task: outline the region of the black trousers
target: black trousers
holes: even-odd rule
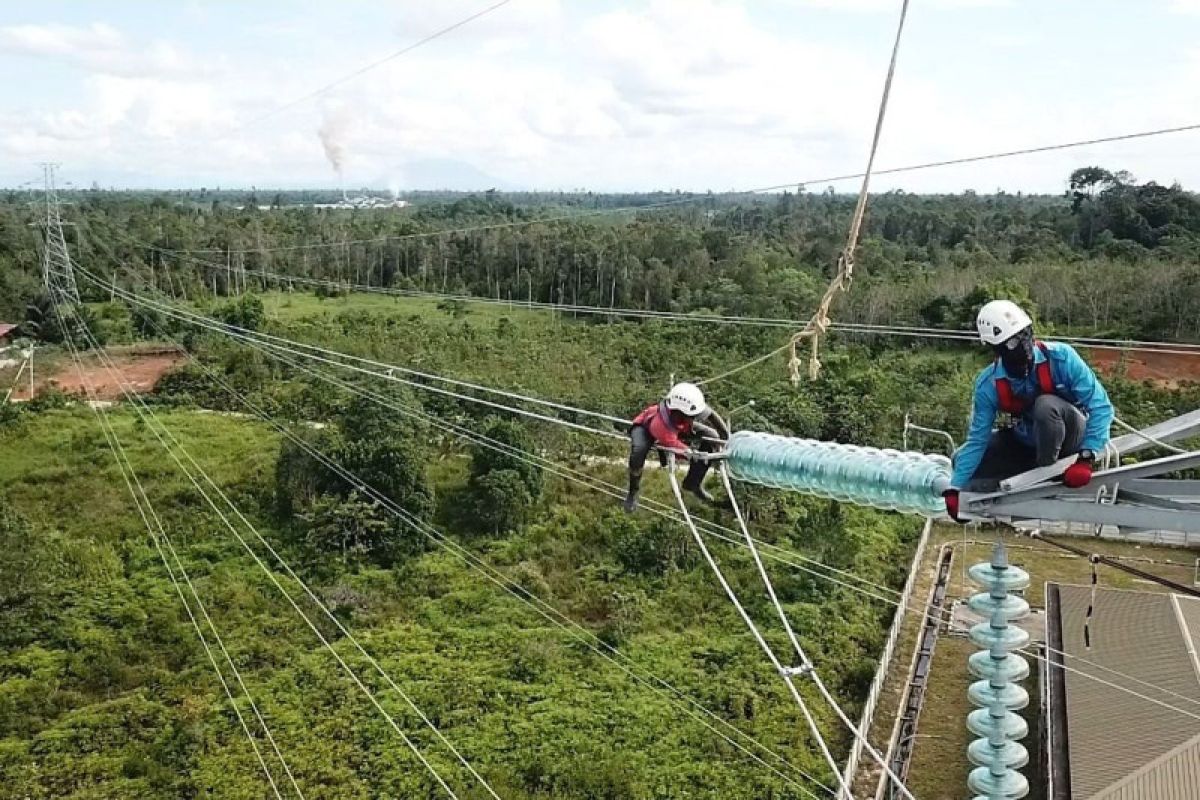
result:
[[[638,425],[631,427],[630,438],[629,472],[631,484],[640,479],[646,460],[655,442],[645,427]],[[694,489],[702,484],[711,466],[707,460],[695,460],[690,463],[688,472],[683,483],[683,488]],[[715,452],[716,444],[710,440],[718,437],[718,432],[709,426],[693,424],[693,438],[699,438],[699,448],[701,452]],[[665,467],[667,463],[667,454],[659,449],[658,454],[660,464]]]
[[[1041,466],[1046,466],[1079,451],[1086,426],[1087,417],[1074,406],[1056,395],[1044,394],[1036,398],[1030,413],[1036,447],[1030,447],[1020,440],[1011,429],[1006,428],[993,432],[981,463],[963,489],[967,491],[980,492],[995,491],[1002,480]]]

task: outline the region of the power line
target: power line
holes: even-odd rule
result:
[[[1085,558],[1095,563],[1100,563],[1141,579],[1158,584],[1177,593],[1200,599],[1200,589],[1159,576],[1110,557],[1095,553],[1082,548],[1071,545],[1059,539],[1052,539],[1046,536],[1040,531],[1034,531],[1029,534],[1031,538],[1036,540]]]
[[[277,577],[250,546],[208,494],[180,457],[180,452],[232,512],[253,534],[313,602],[412,709],[495,800],[500,800],[490,786],[381,666],[365,649],[325,604],[278,553],[175,437],[157,418],[152,409],[133,393],[107,354],[84,325],[81,330],[143,422],[150,421],[149,428],[167,452],[246,550],[361,690],[390,723],[403,740],[451,797],[457,797],[454,792],[351,668],[314,623],[308,617]]]
[[[289,575],[359,651],[426,722],[440,738],[440,733],[402,690],[390,678],[300,577],[290,567],[199,464],[157,417],[149,406],[132,392],[124,377],[109,358],[104,348],[87,333],[87,337],[137,414],[176,464],[268,578],[284,596],[352,680],[387,720],[409,748],[452,798],[458,797],[437,771],[344,659],[320,629],[307,615],[269,567],[253,549],[205,489],[195,474],[200,475],[212,490],[255,537],[275,558]],[[190,470],[184,459],[192,465]]]
[[[874,171],[875,175],[894,174],[1028,155],[1172,134],[1200,130],[1200,123],[1190,124],[1067,142],[1010,150],[883,169]],[[862,174],[851,174],[823,178],[807,182],[783,184],[756,190],[761,192],[782,190],[807,183],[830,183],[862,177]]]
[[[692,534],[698,548],[741,618],[775,669],[781,676],[801,711],[805,721],[823,756],[835,775],[842,793],[847,796],[852,795],[823,737],[812,713],[796,685],[792,670],[784,666],[765,639],[750,615],[745,609],[704,542],[689,513],[675,474],[675,454],[669,454],[667,468],[671,487],[686,525]],[[813,674],[813,664],[800,649],[801,664],[794,669],[801,675]],[[907,793],[902,784],[901,789]]]
[[[448,549],[460,559],[521,601],[531,606],[541,616],[565,630],[575,638],[588,637],[583,643],[598,655],[612,662],[638,682],[659,693],[665,689],[776,758],[789,767],[828,791],[820,782],[799,770],[776,753],[723,720],[677,689],[651,673],[648,679],[637,674],[630,666],[615,660],[613,656],[633,664],[623,653],[597,637],[530,592],[509,579],[490,565],[399,506],[393,501],[320,452],[303,439],[298,437],[226,382],[221,376],[202,364],[198,364],[203,370],[250,409],[323,464],[348,482],[385,506],[440,546]],[[724,739],[730,744],[811,796],[809,792],[740,744],[684,708],[687,714]],[[315,372],[271,350],[264,350],[268,355],[363,396],[378,396],[354,386]],[[81,268],[83,274],[99,284],[104,281]],[[152,323],[168,341],[175,341],[156,323]],[[404,406],[397,406],[398,410],[404,413]],[[144,298],[138,298],[137,302],[145,302]]]
[[[228,131],[225,135],[230,135],[247,129],[281,113],[322,95],[362,75],[404,55],[508,4],[512,0],[501,0],[496,3],[416,41],[384,57],[363,66],[294,100],[272,109],[249,120]]]
[[[390,296],[458,301],[520,309],[542,310],[614,317],[627,317],[699,324],[704,323],[794,329],[799,322],[790,319],[739,315],[661,311],[642,309],[497,299],[479,296],[375,286],[250,269],[244,269],[245,273],[284,283],[297,283]],[[1200,355],[1200,343],[1077,336],[1053,336],[1052,339],[1086,348],[1112,351],[1158,353],[1168,355]],[[902,325],[888,325],[848,322],[829,324],[829,329],[853,334],[951,340],[978,343],[978,335],[968,330]],[[168,256],[179,258],[211,269],[224,271],[227,266],[187,255],[187,251],[170,250],[126,237],[121,237],[131,244]],[[786,349],[785,345],[757,360],[763,360]]]
[[[304,796],[275,740],[198,594],[168,538],[166,532],[145,491],[106,413],[94,403],[88,403],[95,415],[122,476],[169,578],[180,599],[221,686],[248,740],[277,800],[282,800],[282,795],[271,772],[220,668],[210,646],[169,562],[162,546],[162,540],[167,542],[177,567],[187,582],[192,595],[239,685],[298,795]],[[95,396],[92,386],[85,378],[82,361],[73,342],[73,336],[67,330],[64,339],[88,396]]]
[[[425,385],[400,379],[381,371],[356,367],[296,348],[302,344],[285,340],[280,340],[291,343],[292,347],[261,340],[260,334],[206,317],[189,314],[167,304],[158,304],[141,297],[129,294],[119,289],[115,289],[115,294],[128,301],[144,305],[168,316],[215,332],[222,333],[301,370],[325,380],[322,373],[316,373],[288,358],[285,354],[295,355],[330,366],[348,369],[357,373],[422,389],[432,388]],[[415,414],[434,425],[459,431],[467,430],[431,416],[423,414],[383,397],[338,380],[332,379],[337,385],[359,395],[373,397],[379,402],[403,413]],[[795,563],[789,559],[799,559],[855,580],[862,580],[859,576],[769,544],[760,542],[765,547],[778,553],[769,556],[802,570],[811,571]],[[534,465],[553,470],[564,470],[570,474],[596,480],[578,471],[559,467],[549,460],[535,456],[540,463]],[[464,395],[454,394],[457,398],[469,401],[483,402],[492,407],[516,414],[523,414],[522,410],[509,406],[501,406]],[[610,491],[618,492],[614,496],[624,497],[614,484],[599,482]],[[735,533],[732,529],[701,521],[715,529]],[[101,280],[85,270],[80,271],[101,286]],[[734,540],[710,530],[710,534],[736,544]],[[588,429],[589,432],[612,436],[613,432]],[[539,416],[542,421],[566,423],[560,420]],[[881,587],[894,594],[899,594],[893,590]],[[487,438],[474,433],[477,438]],[[820,573],[815,573],[822,577],[827,577]],[[647,502],[653,504],[648,498]]]
[[[134,300],[139,302],[148,303],[158,307],[162,311],[174,315],[178,314],[178,309],[173,309],[170,307],[166,307],[160,306],[144,299],[129,295],[121,290],[116,290],[116,286],[112,286],[113,289],[121,293],[123,297]],[[185,318],[185,321],[190,321],[194,324],[201,324],[202,326],[206,323],[213,325],[223,326],[225,328],[229,327],[217,321],[195,315],[187,315],[193,319],[189,319]],[[223,330],[227,335],[231,335],[235,338],[240,338],[247,343],[253,346],[256,344],[259,346],[278,347],[280,345],[272,345],[262,342],[255,343],[253,340],[247,337],[241,336],[236,332],[227,330]],[[299,355],[309,358],[315,358],[321,361],[326,361],[326,363],[331,363],[335,366],[345,366],[334,362],[329,362],[322,358],[313,356],[309,353],[293,350],[290,352],[294,352]],[[94,281],[103,286],[108,285],[104,280],[88,273],[84,270],[85,273]],[[1122,676],[1154,688],[1159,688],[1154,686],[1143,681],[1140,681],[1132,676]],[[300,345],[300,343],[292,342],[289,340],[280,340],[293,345]],[[389,377],[387,376],[382,376],[377,373],[367,373],[370,374],[375,374],[376,377]],[[853,587],[847,587],[859,591],[864,591]],[[1120,674],[1114,670],[1107,670],[1116,674]],[[115,259],[115,255],[110,252],[110,256]],[[1130,690],[1132,694],[1137,694],[1131,690]],[[1181,711],[1181,713],[1189,713],[1187,712]],[[248,331],[244,333],[253,333]],[[828,576],[820,576],[828,578],[829,577]],[[1108,668],[1100,667],[1102,669],[1106,669]],[[326,351],[329,352],[337,352],[335,351]],[[221,328],[217,328],[217,330],[221,330]],[[259,336],[263,334],[255,334]],[[888,601],[893,603],[896,601]],[[195,321],[200,319],[200,322]],[[282,348],[286,350],[288,348]],[[1123,686],[1118,688],[1124,688]]]
[[[181,250],[177,253],[212,253],[217,252],[235,254],[281,252],[339,247],[436,237],[570,221],[598,216],[664,209],[712,199],[713,195],[705,193],[680,198],[637,205],[622,206],[560,215],[487,224],[434,231],[331,242],[322,242],[264,248],[260,247],[243,249],[211,248]],[[897,174],[1089,146],[1200,130],[1200,123],[1184,125],[1031,147],[874,170],[873,175]],[[815,184],[829,184],[864,178],[866,173],[849,173],[841,175],[796,181],[729,193],[735,196],[762,194]]]
[[[272,570],[267,566],[211,498],[180,458],[180,452],[204,480],[304,592],[385,681],[408,705],[422,721],[471,774],[494,800],[500,800],[493,789],[370,653],[363,646],[263,536],[171,432],[156,416],[151,408],[132,391],[105,351],[91,334],[86,325],[81,325],[81,331],[95,350],[142,421],[151,420],[150,430],[175,462],[263,571],[376,708],[388,721],[404,742],[452,798],[457,796],[378,700],[300,607]],[[96,280],[87,270],[79,269],[84,275]]]
[[[282,800],[282,794],[235,699],[208,641],[179,583],[163,548],[165,541],[178,569],[240,688],[297,795],[303,800],[304,795],[271,731],[175,549],[106,413],[94,403],[89,404],[96,416],[115,461],[153,544],[195,630],[202,647],[243,730],[277,800]],[[95,397],[94,387],[86,378],[71,327],[63,317],[63,308],[76,315],[79,302],[72,261],[63,236],[59,202],[56,191],[54,165],[45,165],[47,217],[44,233],[47,241],[47,267],[42,275],[52,303],[52,313],[59,317],[63,330],[63,339],[69,351],[82,385],[89,396]],[[79,325],[84,336],[94,343],[85,323]],[[52,252],[56,252],[57,262],[55,269],[49,267]]]
[[[1104,685],[1127,693],[1139,698],[1196,719],[1200,719],[1200,714],[1194,714],[1178,707],[1140,693],[1127,687],[1107,681],[1084,671],[1068,667],[1063,668],[1097,681]],[[1122,679],[1131,681],[1168,695],[1175,694],[1169,690],[1138,678],[1098,664],[1091,662],[1086,659],[1076,655],[1059,651],[1055,651],[1060,655],[1071,658],[1083,664],[1101,669]],[[815,576],[831,580],[835,583],[840,583],[846,588],[869,597],[882,600],[893,605],[897,605],[897,601],[881,597],[861,588],[840,582],[826,575],[820,573],[814,572]],[[238,337],[237,335],[226,331],[227,335],[230,335],[253,346],[271,347],[265,343],[260,342],[256,343],[251,339]],[[353,392],[363,393],[350,385],[339,382],[343,387]],[[1034,658],[1045,658],[1034,652],[1023,650],[1024,653]],[[1191,703],[1200,704],[1200,701],[1184,696],[1179,697]],[[265,352],[277,358],[281,358],[273,349],[267,349]],[[306,357],[312,357],[305,353],[300,351],[293,351],[298,355]],[[663,516],[667,516],[678,522],[678,517],[671,515],[664,514]],[[402,406],[390,405],[388,407],[402,409]],[[887,589],[887,587],[882,587],[877,584],[873,584],[876,588]],[[925,617],[932,617],[926,613],[921,614]],[[590,488],[598,488],[595,484]],[[718,538],[726,538],[718,535]],[[93,275],[93,280],[97,280]],[[144,299],[140,298],[144,303]],[[620,496],[619,493],[615,496]]]

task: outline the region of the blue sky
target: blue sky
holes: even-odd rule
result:
[[[858,171],[862,166],[898,11],[899,0],[520,0],[326,94],[260,121],[269,111],[490,4],[489,0],[302,2],[143,2],[113,0],[10,5],[0,32],[0,185],[17,185],[35,176],[38,160],[62,161],[64,177],[81,186],[357,186],[573,189],[745,189]],[[912,0],[878,166],[885,167],[1200,122],[1200,0]],[[875,186],[913,191],[1061,191],[1071,168],[1092,162],[1148,179],[1200,187],[1200,131],[1068,152],[880,178]]]

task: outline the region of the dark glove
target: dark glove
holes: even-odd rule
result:
[[[1092,477],[1093,471],[1093,463],[1090,459],[1080,458],[1065,470],[1062,476],[1063,485],[1069,488],[1079,488],[1088,485]]]
[[[964,521],[958,517],[960,495],[958,489],[949,489],[941,494],[945,501],[947,512],[951,519],[960,524]]]

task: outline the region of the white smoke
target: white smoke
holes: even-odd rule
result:
[[[326,109],[323,113],[323,120],[317,131],[326,157],[337,175],[340,184],[343,180],[347,154],[347,135],[350,129],[350,117],[348,111],[344,107],[335,109]]]

